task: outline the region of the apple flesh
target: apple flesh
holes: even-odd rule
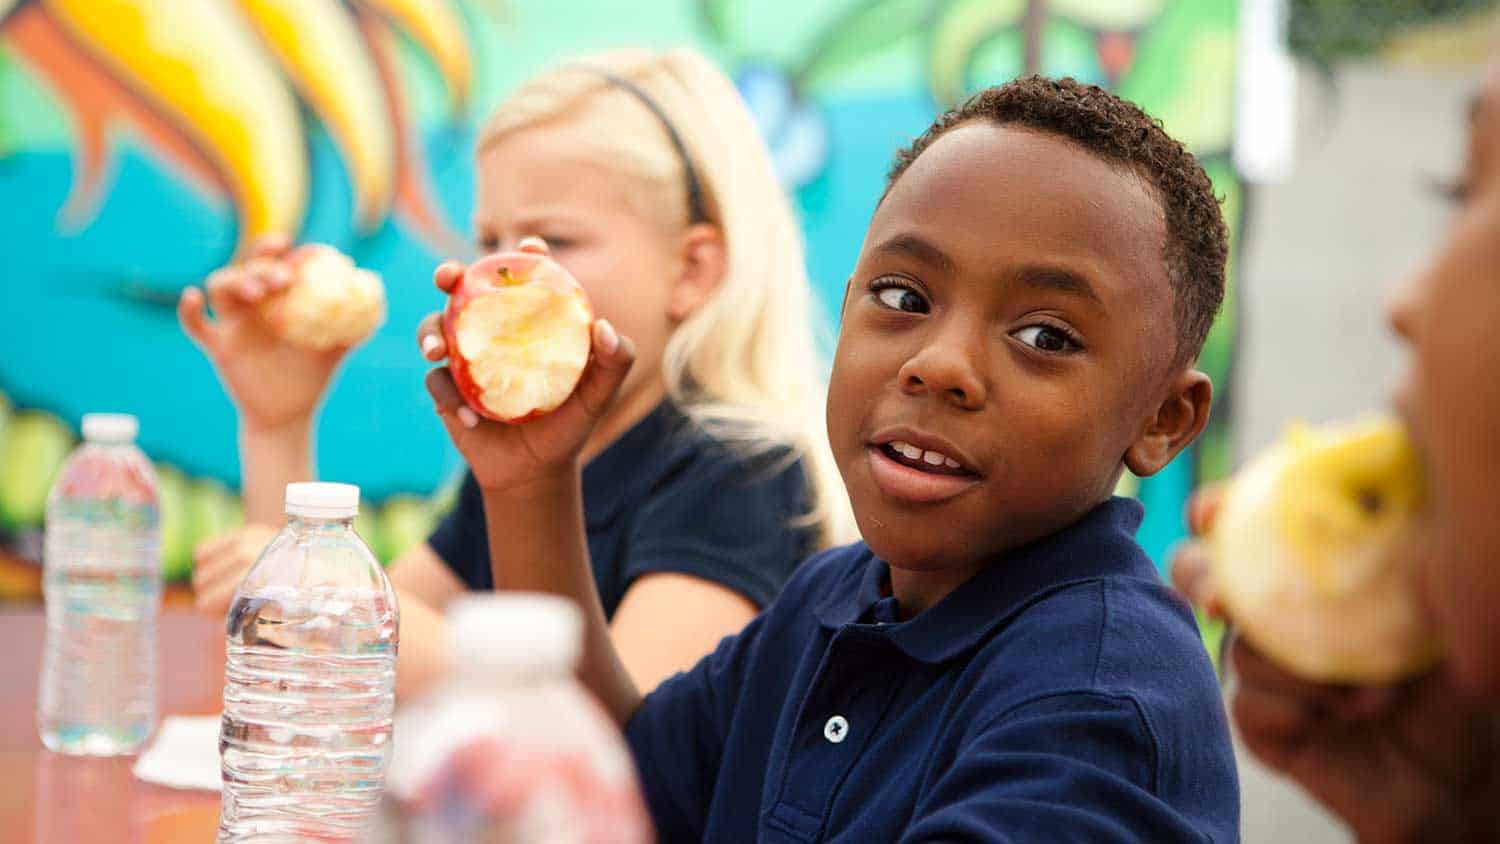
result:
[[[294,250],[286,257],[294,276],[292,284],[276,295],[266,299],[260,306],[262,316],[278,335],[297,345],[319,351],[352,346],[366,339],[382,324],[385,314],[385,295],[380,276],[374,272],[356,267],[352,259],[332,247],[320,244],[308,244]]]
[[[1296,675],[1320,682],[1383,684],[1409,677],[1431,666],[1439,656],[1437,643],[1420,608],[1415,585],[1423,548],[1424,483],[1420,463],[1403,427],[1393,419],[1377,419],[1324,430],[1295,426],[1283,440],[1253,460],[1230,483],[1209,535],[1216,586],[1236,626],[1255,646]]]
[[[592,343],[593,310],[580,284],[558,264],[545,256],[523,251],[490,255],[471,265],[452,292],[442,320],[452,376],[466,403],[479,414],[494,421],[517,424],[553,411],[571,396],[588,362]]]

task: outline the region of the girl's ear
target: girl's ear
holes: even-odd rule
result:
[[[727,244],[720,228],[710,223],[698,223],[689,227],[682,237],[681,272],[674,282],[668,298],[668,317],[675,322],[682,322],[691,316],[713,297],[728,272]]]
[[[1201,371],[1188,369],[1177,375],[1168,394],[1158,407],[1154,417],[1142,435],[1127,450],[1124,461],[1129,470],[1139,477],[1147,477],[1161,470],[1199,435],[1208,421],[1212,396],[1212,384],[1208,376]]]

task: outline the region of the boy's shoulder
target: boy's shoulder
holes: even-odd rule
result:
[[[975,652],[972,662],[985,673],[990,685],[1007,690],[1028,689],[1031,695],[1072,692],[1117,695],[1155,699],[1166,689],[1176,698],[1193,685],[1202,690],[1213,690],[1213,672],[1190,608],[1155,575],[1101,574],[1064,582],[1037,594],[1014,610],[1008,623]]]

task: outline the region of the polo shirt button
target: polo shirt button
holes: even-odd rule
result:
[[[849,724],[843,716],[835,715],[828,719],[825,725],[824,732],[825,739],[834,744],[842,743],[847,737],[849,729]]]

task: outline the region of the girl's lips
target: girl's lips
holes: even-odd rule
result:
[[[911,503],[936,503],[956,497],[976,485],[979,479],[971,474],[959,475],[926,471],[908,466],[893,459],[879,446],[868,446],[867,453],[873,479],[882,492],[888,497]]]

